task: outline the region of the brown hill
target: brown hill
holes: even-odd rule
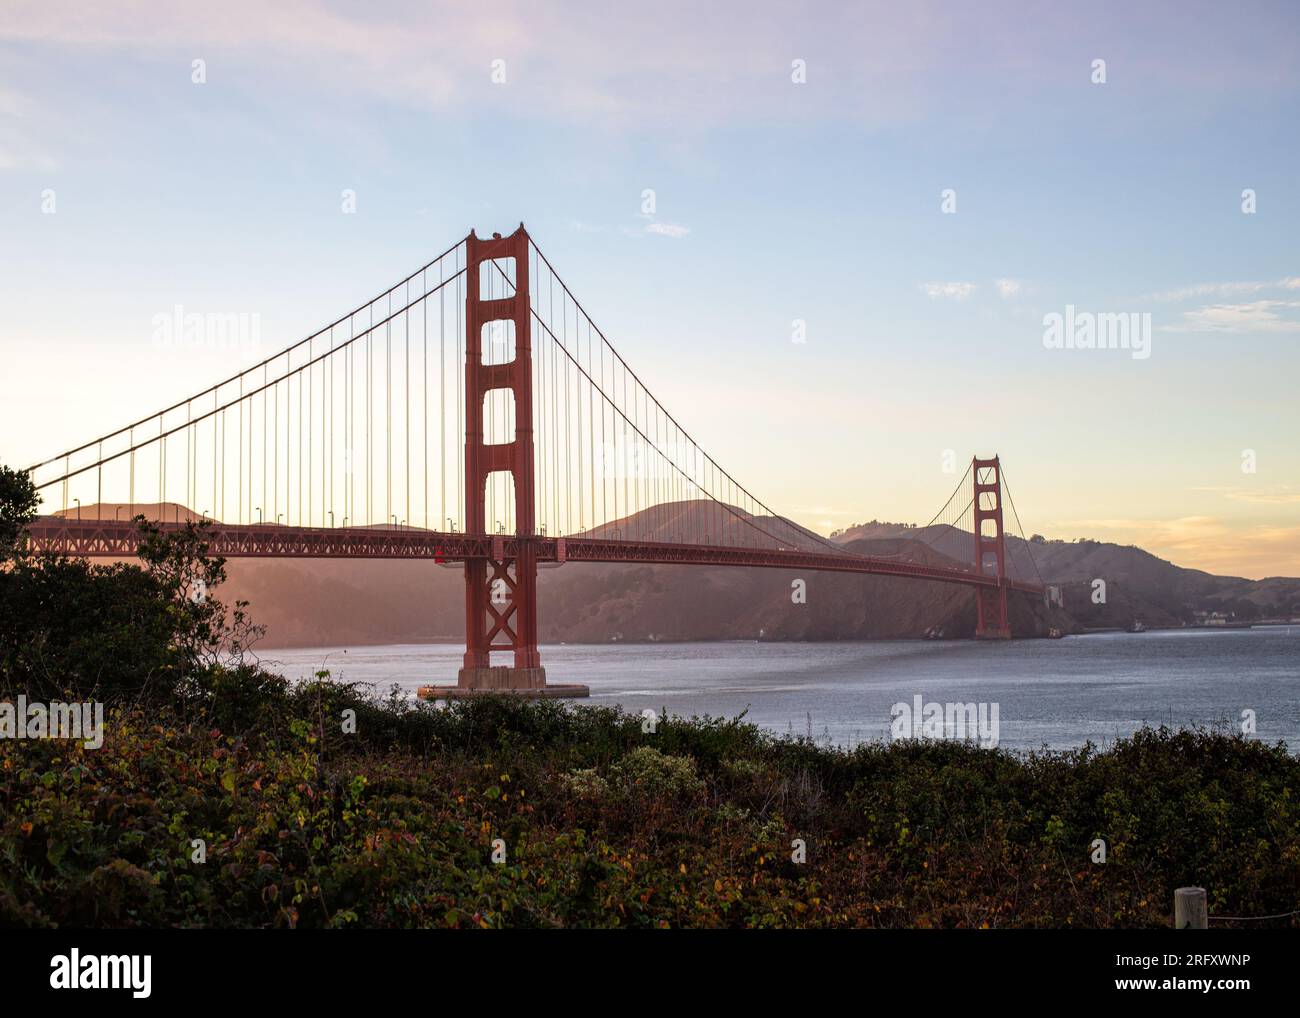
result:
[[[50,516],[87,520],[101,519],[106,520],[128,521],[136,515],[143,515],[146,519],[154,521],[177,522],[200,521],[201,515],[176,502],[156,503],[93,503],[79,507],[74,506],[66,510],[49,512]]]
[[[734,639],[813,640],[920,637],[928,634],[964,637],[974,630],[973,594],[967,589],[939,583],[884,577],[755,568],[570,563],[560,567],[541,568],[539,637],[546,642],[671,641]],[[268,646],[461,640],[463,633],[463,588],[460,567],[439,567],[427,562],[231,560],[228,595],[249,599],[256,619],[268,625]],[[741,510],[722,514],[697,502],[650,510],[587,533],[628,539],[669,540],[693,533],[730,544],[751,531],[749,519],[786,546],[826,548],[826,540],[780,517],[748,517]],[[905,536],[853,542],[845,548],[855,553],[952,566],[962,562]],[[1017,595],[1012,598],[1013,630],[1020,635],[1044,635],[1049,626],[1067,628],[1072,624],[1061,612],[1048,613],[1036,599]],[[795,603],[791,595],[794,580],[806,582],[806,603]]]
[[[973,595],[967,589],[938,583],[874,576],[718,567],[572,563],[540,570],[540,636],[546,642],[669,641],[732,639],[813,640],[920,637],[930,633],[962,638],[974,631]],[[463,583],[460,567],[413,561],[231,559],[225,598],[249,600],[254,618],[268,627],[266,646],[354,645],[462,640],[463,636]],[[1013,631],[1020,636],[1045,634],[1048,627],[1170,625],[1193,621],[1195,611],[1219,611],[1247,619],[1300,612],[1300,580],[1284,578],[1253,581],[1180,568],[1136,548],[1090,542],[1025,541],[1008,537],[1012,572],[1063,586],[1067,613],[1046,611],[1036,599],[1015,595],[1011,603]],[[835,536],[835,542],[856,553],[943,565],[966,564],[973,535],[947,527],[923,528],[872,522]],[[666,539],[696,532],[728,544],[752,529],[742,510],[721,514],[699,502],[652,509],[591,532],[630,539]],[[826,547],[826,540],[780,517],[747,518],[789,547]],[[183,506],[134,506],[148,516],[184,520],[198,517]],[[1092,604],[1092,580],[1107,580],[1106,604]],[[807,602],[793,604],[790,585],[798,578],[807,584]],[[82,507],[82,517],[111,517],[116,505]]]
[[[539,575],[540,636],[545,642],[672,641],[735,639],[812,640],[920,637],[933,628],[948,636],[968,635],[974,628],[973,596],[969,590],[944,584],[885,577],[749,568],[571,563],[559,568],[544,568]],[[460,568],[411,561],[333,560],[290,561],[231,559],[225,597],[249,599],[254,618],[268,626],[266,646],[458,641],[463,638],[463,583]],[[1035,600],[1013,596],[1013,629],[1020,635],[1042,635],[1049,620]],[[807,603],[792,603],[792,584],[797,579],[805,580]]]
[[[1026,540],[1007,535],[1009,567],[1012,575],[1062,586],[1065,608],[1084,626],[1126,626],[1138,620],[1151,627],[1194,623],[1198,612],[1216,612],[1245,620],[1284,617],[1300,613],[1300,578],[1274,577],[1256,581],[1179,567],[1137,547],[1088,540],[1068,541],[1037,539]],[[872,521],[831,536],[838,543],[866,538],[918,539],[961,557],[970,557],[960,550],[973,543],[973,534],[949,528],[912,528],[905,525]],[[1105,580],[1106,603],[1093,604],[1094,580]]]

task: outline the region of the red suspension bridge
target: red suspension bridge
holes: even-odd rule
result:
[[[511,236],[482,239],[472,234],[378,297],[327,327],[203,392],[28,469],[44,500],[63,507],[29,527],[31,549],[83,556],[135,556],[141,535],[131,518],[141,512],[165,529],[184,527],[201,505],[211,553],[227,557],[423,558],[464,565],[467,649],[456,687],[429,687],[433,696],[509,689],[539,695],[581,695],[585,688],[547,685],[537,646],[537,570],[541,563],[624,562],[791,568],[905,577],[965,585],[975,592],[977,637],[1009,638],[1008,592],[1046,595],[1023,540],[1013,552],[1003,529],[1004,476],[1000,460],[975,458],[942,509],[902,552],[866,557],[776,515],[721,467],[655,398],[605,337],[521,225]],[[493,667],[493,652],[511,653],[513,664]]]

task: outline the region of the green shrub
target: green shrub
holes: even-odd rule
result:
[[[627,788],[647,797],[684,797],[698,794],[704,787],[704,783],[698,776],[695,762],[691,757],[666,755],[654,748],[642,746],[631,751],[612,768],[612,776]]]
[[[564,789],[570,794],[579,799],[602,800],[608,796],[609,788],[608,782],[593,768],[582,768],[563,776]]]

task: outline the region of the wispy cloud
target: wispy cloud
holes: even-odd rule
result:
[[[1249,295],[1275,289],[1282,290],[1300,290],[1300,275],[1267,282],[1254,281],[1207,282],[1169,290],[1161,291],[1144,295],[1141,299],[1156,302],[1176,302],[1207,297],[1229,297]]]
[[[647,223],[644,230],[649,233],[665,236],[676,239],[683,237],[690,232],[689,228],[680,224],[661,222],[655,222]]]
[[[1211,332],[1234,333],[1287,333],[1300,331],[1300,317],[1294,313],[1300,309],[1300,301],[1270,299],[1244,303],[1207,305],[1195,310],[1183,312],[1180,323],[1161,327],[1163,331],[1204,333]]]
[[[893,3],[881,0],[852,4],[816,2],[812,14],[790,5],[726,2],[704,5],[672,0],[652,5],[610,5],[589,0],[560,5],[501,0],[486,8],[477,0],[446,0],[437,4],[348,5],[326,0],[226,0],[219,5],[125,3],[88,4],[74,0],[6,0],[0,40],[35,43],[79,56],[112,51],[188,60],[196,45],[228,58],[219,70],[227,83],[265,91],[267,58],[272,56],[276,75],[355,95],[368,94],[421,108],[443,108],[480,101],[525,103],[529,116],[556,115],[588,124],[595,117],[644,131],[651,124],[676,130],[721,122],[849,118],[861,123],[886,125],[921,121],[936,112],[948,117],[953,100],[1007,101],[1002,77],[981,74],[990,64],[1014,67],[1018,79],[1073,90],[1074,80],[1060,74],[1058,40],[1088,37],[1095,28],[1091,12],[1046,8],[1028,19],[1010,1],[980,6]],[[1284,95],[1299,77],[1289,33],[1264,14],[1251,46],[1224,46],[1222,41],[1236,25],[1227,7],[1112,45],[1116,61],[1142,60],[1145,87],[1221,97],[1225,81]],[[1212,45],[1218,74],[1206,76],[1186,55]],[[489,61],[506,60],[508,85],[489,85]],[[807,59],[807,85],[794,87],[790,72],[793,58]]]
[[[265,89],[266,55],[274,56],[274,75],[297,79],[308,74],[321,85],[426,109],[478,102],[525,103],[530,116],[556,116],[588,123],[594,118],[643,130],[651,124],[682,129],[736,118],[801,120],[846,115],[877,123],[907,121],[940,104],[928,74],[939,61],[925,46],[938,33],[960,39],[959,28],[925,10],[912,11],[878,0],[862,7],[829,5],[801,24],[796,13],[757,12],[742,4],[698,5],[672,0],[648,8],[625,4],[613,13],[596,0],[574,0],[563,14],[527,0],[498,0],[487,13],[479,0],[446,0],[438,4],[345,5],[325,0],[287,0],[271,6],[257,0],[225,0],[221,7],[147,4],[87,5],[70,0],[6,0],[1,41],[37,44],[79,55],[109,52],[189,60],[197,43],[204,52],[231,56],[220,69],[227,82]],[[806,55],[813,87],[792,87],[791,61]],[[490,84],[490,62],[505,60],[505,84]],[[891,81],[914,101],[902,104],[883,86]],[[808,101],[814,86],[820,90],[817,102]]]
[[[1023,285],[1022,281],[1016,279],[1004,278],[999,278],[995,282],[999,295],[1004,299],[1010,299],[1016,296],[1021,292]]]
[[[928,282],[920,284],[920,289],[933,299],[947,299],[964,300],[976,289],[975,283],[960,281],[950,281],[948,282]]]
[[[1235,487],[1213,486],[1198,486],[1188,490],[1217,493],[1230,500],[1262,505],[1300,504],[1300,491],[1295,486],[1282,484],[1262,490]]]

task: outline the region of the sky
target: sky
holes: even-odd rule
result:
[[[0,462],[24,467],[189,395],[313,331],[380,292],[469,232],[509,232],[521,221],[651,391],[737,479],[776,510],[825,533],[871,519],[926,523],[955,485],[946,463],[1000,454],[1026,533],[1133,543],[1181,565],[1243,576],[1300,575],[1300,117],[1300,6],[1283,3],[709,3],[282,3],[162,4],[1,0],[0,80]],[[152,338],[154,316],[179,304],[202,312],[258,314],[260,350],[159,350]],[[1053,345],[1052,320],[1133,314],[1139,340],[1125,350]]]

